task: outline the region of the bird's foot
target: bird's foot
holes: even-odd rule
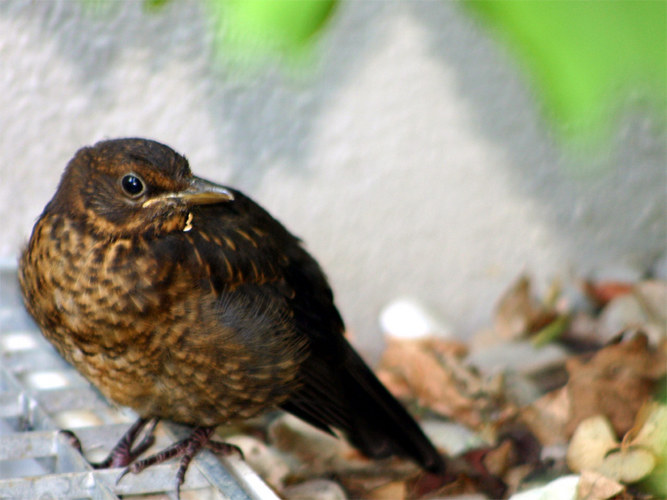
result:
[[[153,432],[158,422],[158,419],[146,419],[140,418],[133,424],[117,443],[106,458],[100,462],[88,462],[93,468],[98,469],[121,467],[126,466],[132,462],[152,445],[154,441]],[[78,437],[71,430],[61,430],[60,434],[65,437],[70,445],[83,455],[82,445]],[[142,439],[136,446],[132,447],[133,443],[141,432],[148,424],[148,427]]]
[[[180,498],[180,488],[184,481],[184,477],[191,461],[203,448],[207,448],[217,454],[226,455],[233,453],[238,453],[243,459],[243,453],[237,446],[217,441],[213,441],[210,439],[215,427],[196,427],[188,437],[151,456],[133,463],[126,468],[118,479],[117,483],[128,473],[138,474],[148,467],[162,463],[174,457],[180,457],[180,464],[176,476],[176,492],[177,498]]]
[[[155,418],[149,419],[139,418],[128,430],[121,438],[103,461],[90,464],[97,469],[123,467],[130,464],[153,444],[155,439],[153,432],[159,420]],[[141,441],[137,445],[133,447],[134,442],[139,435],[146,426],[148,426]]]

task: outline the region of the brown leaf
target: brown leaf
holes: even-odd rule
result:
[[[445,476],[426,473],[422,473],[415,476],[406,482],[407,491],[406,496],[411,499],[431,498],[435,496],[439,498],[438,492],[441,492],[445,488],[456,488],[456,485],[461,486],[461,483],[456,475],[449,475]]]
[[[520,276],[518,280],[502,295],[496,308],[494,323],[494,330],[499,337],[506,340],[512,340],[522,337],[529,332],[534,319],[539,313],[539,309],[532,296],[532,290],[531,283],[528,277],[524,276]]]
[[[565,443],[584,419],[597,415],[603,415],[609,419],[616,434],[623,435],[632,427],[636,415],[643,404],[652,394],[657,380],[667,372],[667,355],[664,345],[657,349],[649,348],[645,335],[639,334],[630,340],[604,347],[589,359],[578,357],[568,360],[566,367],[570,377],[565,387],[546,394],[529,406],[520,410],[519,420],[525,423],[544,445]]]
[[[411,472],[399,471],[387,466],[382,467],[376,464],[376,466],[359,472],[349,471],[337,474],[337,479],[345,488],[349,492],[350,498],[356,498],[368,500],[379,500],[389,498],[400,500],[408,498],[414,498],[409,492],[409,483],[425,474],[415,469]]]
[[[378,378],[387,389],[397,398],[404,401],[415,398],[411,387],[408,382],[400,373],[396,373],[385,369],[379,368],[376,373]]]
[[[480,490],[489,493],[493,490],[497,496],[502,490],[516,491],[524,478],[540,466],[540,454],[541,446],[530,432],[521,426],[515,425],[506,429],[502,433],[500,443],[493,447],[472,449],[465,453],[462,457],[471,468],[471,476],[480,486]]]
[[[571,417],[571,404],[567,389],[564,387],[553,391],[546,394],[529,406],[525,407],[520,410],[519,420],[525,423],[537,437],[544,446],[567,442],[566,429],[568,423]]]
[[[473,477],[463,473],[457,473],[454,478],[443,481],[441,477],[438,482],[432,482],[438,478],[433,478],[432,475],[426,475],[408,483],[408,499],[430,500],[431,499],[435,500],[452,497],[465,496],[471,496],[484,495],[488,498],[504,498],[505,486],[502,482],[491,476],[479,477]]]
[[[486,469],[490,474],[497,477],[501,477],[506,473],[510,466],[514,464],[515,460],[514,454],[515,450],[511,441],[505,440],[498,446],[488,451],[483,458],[483,462]]]
[[[582,287],[584,292],[598,307],[603,307],[612,300],[618,297],[629,294],[633,291],[635,285],[631,283],[615,281],[603,281],[595,282],[588,280],[583,280]]]
[[[443,339],[434,337],[424,339],[424,347],[428,349],[429,348],[438,356],[447,358],[452,357],[462,359],[469,354],[469,348],[465,343],[450,339]]]
[[[479,427],[484,421],[483,411],[489,404],[490,398],[484,399],[484,393],[492,390],[485,383],[478,374],[465,365],[459,357],[447,353],[452,351],[465,352],[457,347],[450,350],[444,347],[443,341],[390,339],[381,360],[378,375],[383,382],[387,382],[390,390],[395,389],[399,395],[405,395],[406,384],[413,398],[421,405],[473,428]],[[434,346],[438,346],[437,352]]]
[[[599,414],[605,415],[610,421],[617,435],[623,435],[632,427],[636,414],[645,401],[652,395],[656,381],[667,372],[667,356],[663,349],[650,350],[645,335],[639,334],[630,340],[622,343],[609,345],[599,351],[588,362],[577,358],[569,360],[566,365],[570,377],[566,387],[570,401],[572,413],[566,429],[567,436],[571,435],[581,421],[591,416]]]
[[[531,281],[527,276],[523,275],[501,296],[496,308],[494,322],[494,332],[497,338],[505,340],[516,340],[542,330],[557,319],[559,315],[553,307],[560,287],[554,284],[551,295],[545,302],[539,302],[533,296]]]

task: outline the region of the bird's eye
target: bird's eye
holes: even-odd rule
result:
[[[136,197],[143,193],[145,188],[143,182],[137,175],[133,174],[126,174],[121,180],[121,187],[129,196]]]

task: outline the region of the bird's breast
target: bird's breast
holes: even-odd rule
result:
[[[220,307],[242,307],[243,301],[234,299],[226,305],[215,291],[209,278],[211,264],[193,244],[190,234],[160,242],[134,238],[104,239],[62,216],[46,216],[36,224],[31,240],[21,259],[19,275],[26,305],[46,336],[65,358],[108,397],[120,404],[134,408],[141,414],[201,425],[215,425],[231,418],[252,416],[271,404],[278,404],[286,398],[295,380],[299,359],[289,350],[269,355],[244,348],[243,340],[233,328],[220,322]],[[278,314],[276,321],[257,322],[260,337],[272,338],[273,330],[287,329]]]

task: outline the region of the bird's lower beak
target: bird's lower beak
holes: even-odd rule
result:
[[[147,200],[142,204],[144,208],[155,203],[171,199],[178,199],[182,200],[189,205],[205,205],[226,202],[234,200],[234,194],[228,189],[200,178],[194,177],[189,186],[182,191],[164,194]]]

